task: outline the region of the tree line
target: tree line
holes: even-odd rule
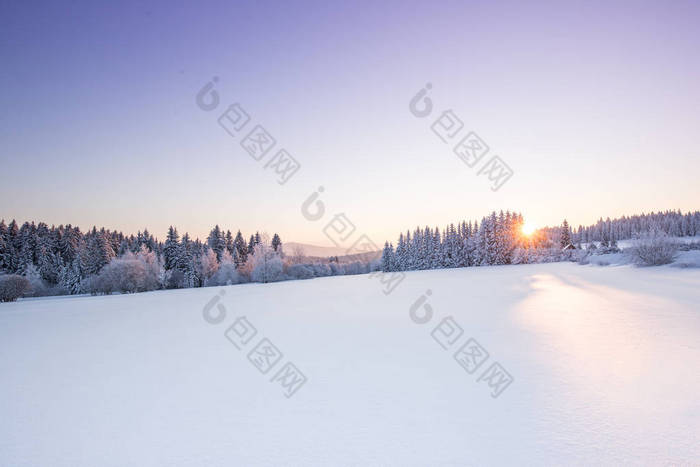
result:
[[[463,221],[442,228],[418,227],[412,232],[408,231],[399,235],[396,245],[386,241],[382,254],[381,269],[385,272],[429,269],[548,262],[572,259],[569,248],[597,250],[602,253],[620,252],[616,241],[636,237],[649,232],[660,232],[670,237],[694,236],[700,234],[700,210],[683,214],[679,211],[670,211],[621,217],[616,219],[607,218],[587,227],[581,226],[574,232],[566,219],[560,226],[542,228],[528,236],[522,233],[523,217],[520,213],[494,212],[479,221]]]
[[[379,261],[364,260],[344,263],[332,258],[313,262],[299,254],[286,255],[279,235],[268,236],[257,232],[249,236],[247,242],[240,231],[234,234],[215,225],[204,242],[193,239],[186,233],[180,237],[176,228],[170,227],[163,243],[145,229],[134,235],[95,227],[84,233],[77,227],[70,225],[49,226],[45,223],[26,222],[20,226],[14,219],[8,224],[0,220],[0,276],[18,276],[7,285],[15,296],[26,280],[33,295],[129,292],[137,292],[162,288],[182,288],[299,279],[336,275],[368,273],[376,269],[396,271],[560,261],[571,256],[565,249],[574,246],[605,253],[618,251],[617,241],[657,231],[671,237],[700,236],[700,211],[690,212],[671,211],[603,219],[590,226],[580,226],[574,231],[565,219],[561,226],[543,228],[530,235],[522,234],[523,216],[519,213],[501,211],[484,217],[479,221],[464,221],[441,228],[428,226],[399,234],[397,244],[386,242]]]
[[[275,233],[270,239],[266,233],[255,232],[246,240],[239,230],[235,235],[215,225],[204,242],[192,238],[186,233],[180,236],[176,228],[171,226],[162,242],[146,230],[127,236],[120,232],[95,227],[84,233],[77,227],[70,225],[49,226],[45,223],[26,222],[20,226],[14,219],[7,225],[3,219],[0,223],[0,276],[18,276],[26,278],[30,294],[35,296],[90,293],[137,292],[166,288],[184,288],[234,284],[246,282],[270,282],[289,279],[300,279],[324,276],[370,272],[371,266],[368,262],[340,263],[304,263],[305,258],[284,255],[281,237]]]
[[[587,226],[580,225],[572,237],[577,244],[585,244],[593,242],[602,242],[607,245],[612,241],[631,239],[641,234],[656,230],[664,233],[670,237],[690,237],[700,235],[700,211],[688,212],[684,214],[679,210],[669,210],[662,212],[625,216],[614,219],[606,218],[604,221],[601,217],[595,224]]]
[[[399,235],[396,247],[391,243],[385,243],[382,255],[381,266],[383,271],[398,271],[476,266],[485,265],[508,264],[514,263],[515,251],[529,241],[521,233],[524,218],[521,214],[501,211],[500,213],[493,212],[479,221],[462,221],[456,224],[450,224],[441,230],[437,227],[416,228],[412,233],[408,231]]]

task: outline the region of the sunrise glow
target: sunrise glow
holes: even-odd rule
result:
[[[525,222],[521,227],[521,231],[524,235],[529,236],[534,233],[537,228],[533,223],[529,222]]]

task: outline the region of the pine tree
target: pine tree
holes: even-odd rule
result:
[[[430,268],[434,269],[442,267],[443,261],[443,256],[442,241],[440,233],[439,228],[436,227],[433,231],[431,253]]]
[[[387,272],[394,271],[394,265],[395,261],[394,254],[393,245],[390,245],[389,242],[385,242],[383,253],[381,259],[381,265],[382,271]]]
[[[21,242],[19,238],[19,230],[16,221],[13,219],[8,226],[7,232],[6,251],[6,267],[9,273],[13,273],[17,272],[19,264],[19,250],[21,246]]]
[[[177,267],[183,274],[183,278],[182,287],[187,288],[195,287],[199,282],[199,278],[197,274],[197,269],[195,264],[194,245],[186,232],[182,238],[178,254],[177,263]],[[228,254],[228,250],[224,251]]]
[[[85,266],[85,273],[88,275],[98,274],[104,266],[108,264],[115,255],[109,243],[102,232],[97,232],[95,227],[93,230],[87,243],[87,247],[84,253],[83,258]]]
[[[227,230],[225,237],[225,248],[228,252],[233,258],[234,252],[234,247],[235,249],[234,240],[232,234],[230,230]]]
[[[522,246],[522,234],[521,236],[523,222],[522,215],[508,211],[506,213],[506,224],[505,228],[506,234],[504,238],[505,264],[511,264],[517,248]]]
[[[124,238],[121,242],[118,249],[117,256],[120,257],[130,251],[134,252],[133,251],[132,245],[130,243],[128,238]]]
[[[567,246],[572,243],[570,228],[568,223],[566,219],[565,219],[562,224],[561,228],[560,247],[563,248]]]
[[[404,237],[402,232],[399,236],[395,253],[395,266],[397,271],[404,271],[406,268],[405,263],[406,265],[406,246]]]
[[[464,267],[468,266],[467,253],[467,241],[468,237],[467,230],[467,224],[464,220],[461,224],[458,224],[457,241],[457,263],[458,267]]]
[[[39,267],[39,273],[42,279],[50,284],[54,284],[58,283],[60,273],[63,266],[62,257],[55,252],[49,237],[41,240],[39,250],[39,259],[38,263]]]
[[[8,230],[3,218],[0,222],[0,272],[7,272],[9,268]]]
[[[156,251],[157,247],[155,238],[147,231],[149,230],[145,228],[143,234],[143,243],[139,245],[139,252],[141,248],[141,246],[145,245],[149,251]]]
[[[421,231],[419,227],[417,227],[413,235],[411,251],[410,266],[410,270],[418,270],[422,267],[421,255],[423,236]]]
[[[407,230],[405,240],[405,252],[404,271],[413,269],[413,240],[409,230]]]
[[[176,263],[176,267],[183,272],[194,269],[193,258],[194,254],[193,250],[194,246],[187,232],[183,236],[178,249],[177,248]]]
[[[476,265],[489,265],[493,263],[492,249],[493,237],[492,226],[490,218],[483,217],[481,223],[477,237],[477,253],[476,255],[478,259]]]
[[[79,260],[75,259],[72,263],[63,267],[60,275],[59,276],[59,284],[70,294],[80,294],[82,291],[81,283],[82,277],[81,269]]]
[[[250,255],[254,255],[255,253],[255,247],[256,243],[255,236],[251,235],[250,238],[247,249],[247,254]]]
[[[454,224],[450,224],[448,228],[447,235],[448,255],[447,264],[448,262],[448,267],[453,268],[459,267],[459,246],[457,230],[455,228]]]
[[[507,251],[506,253],[508,231],[504,212],[501,210],[497,218],[496,219],[494,233],[495,242],[494,249],[494,264],[500,265],[507,264]]]
[[[281,253],[282,252],[281,247],[282,243],[280,238],[278,234],[276,232],[273,236],[271,244],[275,252]]]
[[[466,242],[465,251],[466,249],[465,266],[474,266],[479,264],[479,261],[477,259],[477,249],[476,234],[474,230],[472,230],[471,234],[467,237]]]
[[[611,234],[609,250],[610,252],[615,253],[619,252],[620,250],[618,247],[616,236],[615,234]]]
[[[25,222],[19,230],[18,238],[19,240],[17,272],[20,274],[25,275],[29,272],[30,267],[34,266],[38,239],[36,235],[36,227],[34,223]]]
[[[497,219],[495,211],[493,211],[487,220],[482,221],[482,225],[486,223],[486,257],[485,255],[486,265],[490,265],[497,264],[497,246],[498,242],[497,237]]]
[[[427,225],[423,231],[422,231],[420,236],[419,261],[419,269],[423,270],[430,269],[431,265],[430,261],[431,257],[432,243],[432,234],[429,227]]]
[[[234,255],[234,261],[236,261],[236,267],[240,267],[245,264],[247,260],[248,252],[244,238],[239,230],[235,238],[234,243],[237,254],[238,255]]]
[[[207,239],[207,243],[210,248],[214,251],[217,257],[217,261],[221,262],[223,252],[226,250],[226,241],[223,233],[217,224],[212,230],[209,235]]]
[[[168,232],[163,248],[163,258],[165,271],[177,268],[180,257],[180,249],[179,236],[176,229],[172,226],[170,226]]]
[[[602,218],[599,222],[599,232],[598,237],[600,240],[600,247],[605,249],[609,247],[609,229],[608,229],[606,224],[602,222]]]

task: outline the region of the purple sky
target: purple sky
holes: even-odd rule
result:
[[[2,171],[0,217],[113,228],[131,232],[147,227],[162,239],[168,224],[202,238],[215,223],[231,229],[277,231],[287,240],[330,245],[321,230],[334,213],[345,213],[359,230],[380,243],[417,224],[441,225],[464,218],[479,218],[492,209],[516,209],[536,225],[557,224],[566,216],[573,224],[594,222],[597,218],[655,210],[700,208],[700,135],[700,2],[690,2],[432,2],[227,2],[175,5],[171,2],[100,4],[96,2],[3,2],[0,11],[0,153]],[[302,164],[301,170],[282,187],[263,163],[254,161],[217,123],[217,117],[232,102],[238,102]],[[465,122],[464,131],[476,131],[515,173],[497,193],[490,190],[488,180],[460,161],[429,129],[437,114],[449,108]],[[421,120],[410,114],[407,102],[429,81],[435,114]],[[322,184],[327,217],[313,223],[301,216],[301,203]],[[195,105],[195,94],[215,75],[222,107],[206,113]]]

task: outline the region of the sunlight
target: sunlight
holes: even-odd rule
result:
[[[521,231],[524,235],[529,236],[534,233],[537,229],[535,225],[530,222],[526,222],[521,226]]]

